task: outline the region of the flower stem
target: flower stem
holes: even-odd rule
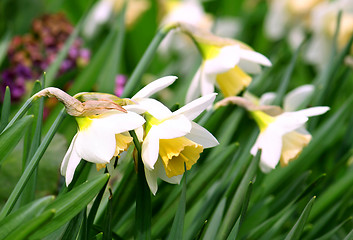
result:
[[[127,82],[121,97],[127,97],[131,95],[132,95],[134,89],[136,89],[136,85],[140,80],[142,75],[146,70],[150,63],[158,47],[161,42],[169,32],[171,30],[177,27],[178,25],[176,24],[174,25],[169,25],[160,29],[155,36],[141,59]]]
[[[136,135],[135,131],[128,131],[133,138],[134,143],[138,154],[137,153],[138,158],[137,163],[137,173],[138,175],[136,193],[136,202],[135,225],[135,239],[151,239],[151,216],[152,212],[151,203],[151,196],[150,192],[145,176],[144,167],[141,156],[141,146]]]

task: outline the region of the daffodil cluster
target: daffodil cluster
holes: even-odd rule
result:
[[[71,97],[57,88],[47,88],[38,93],[34,97],[53,96],[63,102],[68,113],[75,117],[78,127],[78,132],[74,137],[64,158],[61,167],[61,172],[66,180],[66,186],[71,183],[77,166],[82,159],[96,164],[98,170],[110,162],[112,158],[127,150],[133,139],[128,132],[134,129],[142,146],[142,158],[147,182],[153,194],[156,194],[158,187],[157,182],[158,178],[170,183],[179,184],[185,169],[189,170],[197,162],[203,149],[216,146],[219,142],[205,128],[192,121],[208,107],[212,105],[216,95],[215,93],[200,98],[173,112],[157,100],[150,98],[150,96],[162,89],[166,88],[177,79],[173,76],[168,76],[155,81],[143,88],[130,99],[120,99],[114,95],[99,93],[81,93]]]
[[[229,97],[217,103],[217,107],[226,105],[230,103],[236,104],[248,110],[250,114],[256,122],[260,130],[260,132],[255,143],[251,149],[250,153],[255,156],[259,150],[261,150],[260,167],[262,171],[266,173],[272,171],[280,161],[281,166],[287,166],[289,162],[297,158],[305,147],[310,143],[312,136],[305,128],[305,124],[309,117],[320,115],[328,111],[329,107],[323,106],[315,107],[299,110],[298,109],[310,99],[314,91],[313,85],[304,85],[287,94],[284,100],[284,109],[271,105],[276,96],[276,93],[266,93],[259,99],[249,93],[245,93],[243,97]]]

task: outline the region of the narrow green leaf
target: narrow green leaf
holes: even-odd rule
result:
[[[186,166],[184,166],[185,171],[184,173],[184,177],[181,195],[178,208],[172,225],[168,239],[170,240],[179,239],[183,239],[184,223],[185,212],[186,206],[186,195],[187,177]]]
[[[19,240],[23,240],[28,239],[29,236],[38,229],[44,227],[45,227],[46,223],[52,219],[55,215],[55,211],[54,209],[50,209],[45,212],[28,223],[21,226],[10,234],[3,240],[15,240],[13,239]]]
[[[8,47],[11,41],[11,34],[9,29],[3,36],[0,42],[0,66],[5,57],[7,53]]]
[[[316,197],[314,196],[308,203],[301,214],[298,220],[289,233],[286,237],[285,240],[293,240],[300,239],[300,237],[304,227],[309,215],[313,204]]]
[[[61,239],[62,240],[69,240],[76,239],[77,236],[80,230],[81,225],[85,212],[85,210],[83,210],[73,218],[72,218],[68,224],[66,229]]]
[[[353,183],[353,179],[352,172],[348,170],[344,176],[337,180],[328,187],[325,192],[322,193],[318,198],[316,203],[312,210],[312,212],[310,215],[309,220],[312,220],[316,218],[322,214],[322,213],[326,212],[328,207],[335,203],[336,201],[340,199],[343,194],[351,187]]]
[[[259,163],[261,152],[260,150],[255,157],[252,160],[242,180],[239,185],[235,194],[233,197],[229,207],[226,213],[220,229],[219,231],[219,235],[221,239],[226,239],[233,227],[237,218],[238,218],[241,210],[242,204],[246,196],[247,191],[249,186],[249,183],[254,177]]]
[[[349,217],[337,226],[335,227],[327,233],[319,238],[316,238],[316,240],[325,240],[332,239],[333,235],[340,229],[341,229],[342,226],[349,222],[352,222],[352,217]]]
[[[14,231],[15,229],[23,223],[30,221],[36,216],[42,212],[47,206],[48,204],[54,200],[54,196],[47,196],[30,203],[18,209],[12,213],[2,220],[0,222],[0,239],[4,239],[7,235]]]
[[[74,42],[77,37],[79,32],[82,25],[83,20],[81,19],[79,23],[76,26],[74,30],[67,39],[57,55],[54,61],[48,68],[45,74],[46,76],[45,87],[47,87],[52,86],[56,76],[59,71],[60,67],[62,63],[65,59],[66,58],[70,48]]]
[[[2,131],[1,134],[3,133],[17,121],[17,120],[22,118],[27,111],[31,106],[33,102],[33,99],[31,98],[29,98],[19,110],[11,120]]]
[[[6,88],[2,105],[1,115],[0,126],[0,133],[5,128],[8,123],[9,115],[10,115],[11,103],[11,95],[10,90],[8,86],[6,86]]]
[[[25,186],[27,182],[44,153],[55,134],[60,124],[66,115],[66,113],[63,109],[62,111],[46,135],[41,144],[32,158],[29,164],[23,173],[21,177],[17,183],[10,196],[2,209],[0,213],[0,220],[4,218],[11,211],[19,196]]]
[[[111,31],[102,44],[95,55],[92,58],[89,63],[82,72],[75,80],[72,86],[68,92],[71,95],[75,94],[79,92],[90,91],[96,82],[103,67],[106,62],[106,57],[111,50],[114,43],[115,32]]]
[[[158,47],[161,42],[169,32],[171,30],[177,26],[168,26],[170,27],[165,27],[160,29],[155,36],[148,47],[138,64],[134,70],[127,83],[122,94],[122,97],[130,97],[137,88],[142,76],[142,75],[147,69],[151,62]]]
[[[353,228],[347,235],[344,239],[345,240],[353,240]]]
[[[103,174],[105,175],[100,175],[88,181],[73,189],[69,192],[63,195],[47,207],[47,209],[55,209],[56,213],[55,217],[44,227],[38,230],[30,239],[40,239],[57,229],[63,225],[68,221],[78,214],[97,194],[101,188],[105,185],[109,178],[109,174]]]
[[[132,137],[136,148],[138,152],[138,168],[136,192],[136,202],[135,225],[135,239],[139,240],[140,239],[147,239],[147,240],[151,239],[151,217],[152,213],[151,200],[151,195],[150,190],[145,177],[144,166],[141,157],[141,147],[135,132],[133,131],[129,131]]]
[[[240,220],[241,216],[240,215],[233,227],[227,239],[228,240],[232,240],[236,239],[237,236],[239,231],[240,225]]]
[[[125,36],[125,15],[127,2],[124,0],[124,5],[119,15],[118,24],[118,30],[113,29],[113,31],[116,31],[114,42],[112,50],[107,57],[106,62],[97,81],[99,82],[98,89],[100,92],[104,92],[114,94],[115,85],[115,81],[116,77],[120,70],[121,60],[123,52],[123,48]]]
[[[103,236],[103,240],[111,240],[112,238],[112,210],[113,212],[112,205],[112,200],[113,196],[111,190],[112,189],[109,189],[110,195],[108,201],[108,205],[106,209],[106,213],[104,223]]]
[[[42,131],[43,111],[44,107],[44,98],[41,98],[33,104],[32,108],[30,109],[30,113],[34,113],[35,119],[34,124],[32,124],[32,133],[34,133],[30,135],[34,137],[31,140],[31,145],[28,152],[25,157],[26,157],[25,161],[23,165],[23,170],[28,165],[29,161],[33,156],[38,148],[40,144]],[[34,200],[37,180],[37,172],[38,168],[37,166],[33,173],[28,181],[25,188],[23,190],[21,196],[21,206],[29,202]],[[38,91],[42,90],[42,84],[37,80],[33,88],[33,94],[37,93]]]
[[[226,198],[223,198],[219,203],[215,211],[214,212],[212,217],[209,222],[207,229],[203,238],[205,240],[211,240],[216,239],[217,233],[222,220],[223,214],[225,208],[226,202]]]
[[[26,131],[24,130],[32,123],[33,119],[33,116],[27,116],[22,119],[18,121],[13,125],[2,133],[1,132],[0,139],[0,164],[6,157],[15,147],[22,137]]]
[[[298,56],[303,46],[305,41],[303,41],[297,49],[292,57],[291,61],[289,65],[286,69],[284,76],[280,83],[280,85],[277,90],[276,97],[273,103],[273,105],[279,105],[282,103],[284,96],[286,92],[293,73]]]

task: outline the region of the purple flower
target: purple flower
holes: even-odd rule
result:
[[[120,97],[122,95],[127,79],[128,78],[124,75],[120,74],[121,75],[117,75],[115,82],[116,83],[115,87],[115,91],[114,92],[116,96]]]

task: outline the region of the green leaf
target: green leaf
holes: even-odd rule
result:
[[[186,195],[187,177],[186,166],[184,166],[185,171],[184,173],[184,177],[181,195],[179,203],[179,206],[176,213],[168,239],[170,240],[177,239],[183,239],[184,223],[186,204]]]
[[[44,153],[55,134],[60,124],[66,115],[65,111],[63,109],[62,111],[46,135],[41,144],[32,158],[29,164],[23,173],[12,192],[6,203],[2,209],[0,213],[0,220],[4,218],[11,211],[15,204],[20,194],[25,186],[27,182]]]
[[[8,86],[6,86],[6,88],[2,105],[1,115],[0,126],[0,133],[5,128],[8,123],[9,115],[10,115],[11,103],[11,95],[10,90]]]
[[[177,26],[168,26],[170,27],[165,27],[160,29],[155,36],[149,45],[147,49],[134,70],[132,74],[128,80],[126,85],[122,94],[122,97],[131,97],[133,93],[138,87],[140,80],[142,76],[146,71],[152,60],[156,52],[158,47],[161,42],[169,32],[171,30]]]
[[[322,214],[322,213],[326,212],[329,207],[341,198],[342,195],[352,186],[353,182],[353,178],[352,173],[351,171],[347,171],[344,176],[337,180],[328,187],[324,192],[320,194],[315,205],[312,210],[312,212],[310,215],[309,220],[312,220],[316,218]]]
[[[14,231],[3,240],[15,240],[13,239],[20,240],[24,240],[28,239],[29,236],[38,229],[39,229],[46,226],[45,225],[55,216],[55,211],[54,209],[50,209],[45,212],[39,216],[33,219],[28,223],[24,224]]]
[[[73,189],[69,192],[64,194],[59,198],[47,207],[47,209],[55,209],[56,213],[55,217],[44,227],[38,230],[30,239],[40,239],[44,237],[60,227],[79,213],[93,199],[104,185],[105,185],[109,178],[109,174],[103,174],[105,175],[100,175],[91,180],[88,181]]]
[[[0,66],[3,61],[7,53],[8,47],[11,41],[11,34],[9,30],[3,35],[3,36],[0,42]]]
[[[26,131],[24,130],[32,123],[33,119],[33,116],[27,116],[22,119],[18,121],[13,125],[9,128],[2,132],[0,136],[0,164],[6,157],[15,147],[22,137]]]
[[[352,217],[349,217],[337,226],[335,227],[327,233],[319,238],[316,238],[316,240],[325,240],[332,239],[333,235],[344,225],[349,222],[351,223],[352,221]]]
[[[66,229],[61,239],[62,240],[69,240],[76,239],[77,236],[80,230],[81,225],[85,212],[85,210],[83,210],[73,218],[71,220],[68,224]]]
[[[105,217],[104,222],[103,236],[103,240],[111,240],[112,238],[112,210],[113,212],[112,205],[112,200],[113,196],[111,190],[112,189],[109,189],[110,195],[108,201],[108,205],[106,209]]]
[[[295,67],[296,62],[299,54],[305,41],[303,41],[297,49],[292,57],[291,61],[289,65],[286,69],[285,74],[278,88],[275,100],[274,99],[273,105],[280,105],[282,102],[288,87],[290,81],[292,77],[293,71]]]
[[[211,219],[210,220],[205,234],[203,238],[205,240],[211,240],[216,239],[217,233],[221,223],[226,203],[226,198],[223,198],[219,203],[213,214]]]
[[[152,213],[151,200],[151,195],[150,190],[145,177],[144,166],[141,157],[141,147],[135,132],[133,131],[129,131],[131,136],[133,137],[133,140],[138,153],[138,168],[136,192],[136,202],[135,225],[135,239],[151,239],[151,217]]]
[[[28,141],[26,145],[29,145],[29,142],[31,142],[29,149],[25,151],[29,154],[24,154],[23,159],[24,160],[23,165],[23,170],[28,164],[30,159],[32,158],[40,144],[42,131],[43,114],[44,104],[44,99],[42,98],[35,102],[29,112],[35,116],[35,120],[32,126],[32,131],[28,131],[30,136],[34,137]],[[31,177],[28,181],[25,188],[22,192],[21,199],[21,205],[22,205],[33,200],[35,196],[35,194],[38,172],[37,174],[38,166],[34,171],[33,175]],[[38,91],[42,90],[42,86],[40,82],[36,80],[33,90],[33,94],[37,93]]]
[[[301,214],[298,220],[289,233],[286,237],[285,240],[293,240],[300,239],[300,237],[304,227],[309,215],[313,204],[316,197],[314,196],[308,203]]]
[[[125,13],[127,2],[124,1],[124,5],[119,15],[118,23],[118,30],[114,25],[115,36],[114,43],[112,47],[112,51],[110,51],[108,56],[106,56],[106,63],[103,67],[100,75],[98,79],[98,91],[102,92],[114,94],[115,86],[115,81],[116,77],[120,70],[121,60],[123,52],[123,48],[125,36]]]
[[[345,240],[353,240],[353,228],[347,235],[344,239]]]
[[[12,213],[2,220],[0,222],[0,239],[4,239],[4,237],[5,237],[13,231],[19,226],[24,223],[30,221],[37,215],[43,211],[47,206],[48,204],[54,200],[54,196],[47,196],[30,203],[18,209]]]
[[[242,205],[245,199],[247,191],[249,186],[249,182],[254,178],[259,163],[261,152],[262,151],[258,151],[257,155],[253,158],[242,180],[239,185],[235,194],[233,197],[229,207],[226,213],[220,229],[219,231],[219,235],[221,239],[226,239],[233,227],[237,218],[239,217],[241,210]]]

